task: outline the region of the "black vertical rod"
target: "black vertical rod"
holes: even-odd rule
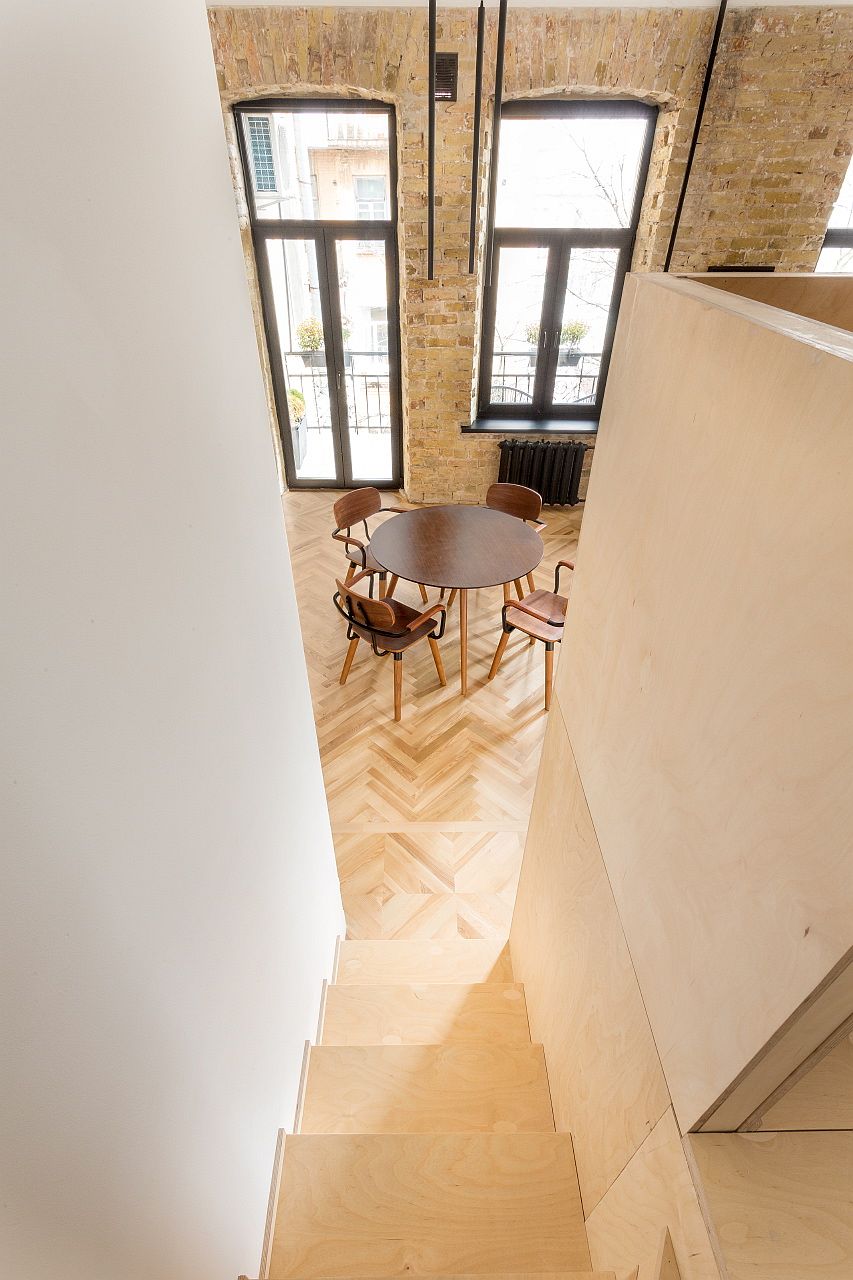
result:
[[[504,71],[504,60],[506,36],[507,0],[500,0],[498,22],[494,101],[494,112],[492,128],[492,146],[490,163],[488,205],[485,283],[487,287],[491,285],[493,257],[494,227],[497,187],[498,156]]]
[[[691,172],[700,132],[714,67],[722,28],[726,13],[727,0],[721,0],[708,58],[684,175],[677,204],[664,266],[664,271],[669,271]]]
[[[471,204],[469,238],[469,274],[474,274],[477,225],[477,212],[479,197],[479,157],[482,103],[482,90],[485,20],[485,9],[484,0],[480,0],[478,11],[477,26],[475,86],[471,187]]]
[[[434,280],[435,200],[435,128],[436,122],[435,105],[436,46],[437,0],[429,0],[429,16],[428,20],[429,40],[428,96],[428,183],[427,204],[428,266],[427,275],[429,280]]]

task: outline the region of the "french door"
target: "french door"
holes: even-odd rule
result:
[[[398,486],[402,480],[402,429],[396,216],[395,114],[389,104],[339,99],[267,99],[236,105],[234,109],[288,487]]]
[[[287,228],[264,226],[255,228],[254,239],[272,374],[288,482],[291,487],[350,487],[366,484],[395,487],[401,480],[400,371],[397,341],[396,266],[393,230],[360,225],[328,227],[313,222]]]

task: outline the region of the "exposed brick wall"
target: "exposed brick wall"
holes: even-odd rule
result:
[[[436,281],[426,280],[426,9],[266,8],[211,9],[211,32],[223,104],[262,95],[360,95],[394,102],[397,118],[406,493],[414,500],[480,500],[497,470],[497,437],[462,434],[459,427],[470,419],[475,395],[480,293],[478,277],[467,274],[476,11],[445,10],[439,14],[438,48],[459,51],[459,101],[437,106],[437,204]],[[812,269],[853,138],[851,63],[853,11],[785,8],[732,11],[691,182],[673,267],[698,271],[717,261],[776,262],[788,269]],[[523,10],[509,12],[504,97],[623,95],[656,103],[660,113],[633,264],[634,270],[661,269],[683,172],[715,13],[713,9]],[[496,24],[494,11],[487,18],[486,91],[490,93]],[[489,110],[484,111],[481,190],[484,200],[491,123]]]

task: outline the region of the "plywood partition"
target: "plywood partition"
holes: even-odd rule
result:
[[[775,1086],[842,1021],[831,984],[848,982],[844,972],[853,942],[853,501],[853,336],[783,313],[776,328],[770,309],[685,280],[654,276],[629,280],[623,305],[556,689],[681,1131],[702,1125],[785,1032],[789,1051],[762,1086]],[[814,1019],[802,1044],[789,1032],[820,997],[830,1026]],[[754,1109],[753,1097],[725,1125],[735,1129]]]
[[[833,274],[747,273],[714,273],[693,276],[689,278],[712,287],[811,319],[847,330],[853,330],[853,275]]]

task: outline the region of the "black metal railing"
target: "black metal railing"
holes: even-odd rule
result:
[[[388,355],[382,352],[346,351],[344,375],[349,425],[350,429],[391,430],[390,376]],[[291,422],[295,425],[304,424],[308,429],[327,428],[331,425],[329,377],[323,352],[282,352],[285,364]]]
[[[491,403],[496,404],[521,404],[532,402],[536,371],[536,353],[529,350],[511,351],[504,350],[493,354],[491,393]],[[602,356],[602,352],[577,352],[561,351],[554,385],[553,404],[593,403],[596,399]]]

